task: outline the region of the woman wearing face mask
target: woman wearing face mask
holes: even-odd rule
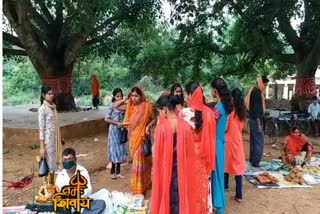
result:
[[[108,138],[108,149],[107,147],[108,155],[108,160],[112,162],[112,166],[111,171],[112,179],[120,178],[124,178],[125,177],[120,174],[120,168],[121,164],[126,158],[126,150],[125,143],[120,143],[120,138],[122,123],[124,115],[124,111],[119,110],[119,106],[117,110],[113,106],[114,102],[118,101],[123,100],[123,94],[121,88],[117,88],[113,90],[112,95],[113,93],[112,103],[108,106],[107,111],[105,118],[105,121],[111,125],[109,125]]]
[[[56,106],[53,101],[54,97],[54,94],[51,87],[47,85],[43,85],[41,89],[41,105],[38,111],[38,116],[40,139],[40,156],[46,159],[49,169],[49,173],[54,173],[55,169],[61,162],[61,157],[62,156],[58,155],[61,149],[61,141],[60,130],[56,108]]]
[[[133,194],[143,194],[147,188],[150,183],[151,173],[151,157],[144,157],[143,150],[143,145],[146,133],[146,127],[151,120],[152,106],[146,99],[144,95],[142,87],[137,84],[132,88],[128,97],[128,101],[126,107],[126,111],[123,124],[124,127],[127,127],[128,132],[129,154],[132,161],[132,165],[130,183],[130,189]]]
[[[296,126],[295,126],[293,127],[292,127],[290,135],[285,138],[284,140],[282,156],[282,161],[285,163],[291,164],[293,166],[302,166],[309,162],[310,162],[311,158],[312,150],[312,146],[307,137],[303,134],[302,134],[300,129]]]
[[[193,213],[208,213],[208,189],[209,181],[208,179],[210,174],[214,168],[214,158],[215,152],[214,148],[215,142],[215,122],[214,115],[211,109],[204,104],[204,99],[203,95],[202,90],[198,83],[194,82],[189,82],[186,86],[185,90],[187,94],[186,99],[187,105],[188,107],[181,110],[178,116],[182,118],[192,127],[193,133],[193,145],[194,157],[189,157],[194,160],[192,165],[190,167],[196,170],[195,174],[196,188],[192,190],[195,200],[196,200],[194,205],[192,208]]]
[[[244,123],[246,116],[246,112],[243,95],[240,89],[234,89],[231,93],[234,106],[233,111],[228,115],[227,122],[225,130],[225,151],[224,160],[225,182],[224,180],[225,185],[225,189],[229,188],[228,182],[229,178],[229,174],[235,176],[236,186],[236,191],[235,200],[240,203],[242,199],[242,175],[246,168],[244,151],[242,139],[242,131]]]
[[[227,119],[227,115],[231,113],[233,109],[233,106],[230,93],[226,84],[224,80],[220,78],[215,78],[211,83],[211,90],[212,96],[217,99],[217,103],[214,109],[215,116],[216,120],[216,133],[215,137],[216,141],[215,146],[215,168],[211,175],[212,204],[217,210],[215,212],[219,214],[224,212],[225,201],[224,192],[224,135],[226,124]]]
[[[194,208],[194,201],[191,196],[192,192],[195,188],[191,186],[195,182],[191,180],[194,179],[193,167],[189,168],[192,163],[191,157],[193,157],[192,150],[192,129],[185,121],[177,117],[174,111],[176,106],[177,98],[169,95],[166,95],[159,98],[156,103],[156,107],[159,114],[158,123],[155,130],[153,150],[153,177],[151,199],[151,213],[161,213],[182,214],[195,213],[190,210]]]

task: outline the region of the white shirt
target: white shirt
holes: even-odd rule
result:
[[[312,103],[311,103],[308,108],[308,113],[311,114],[311,118],[313,119],[317,119],[318,117],[319,112],[320,114],[320,105],[318,102],[316,105]]]
[[[78,169],[79,170],[81,175],[85,177],[87,181],[87,189],[84,189],[84,194],[80,197],[84,198],[89,197],[92,193],[92,188],[88,171],[82,166],[78,164],[77,163],[75,174],[73,174],[76,175]],[[63,170],[59,172],[58,176],[57,176],[55,184],[59,189],[61,192],[62,187],[65,186],[69,186],[70,177],[69,179],[69,177],[66,169],[63,169]]]

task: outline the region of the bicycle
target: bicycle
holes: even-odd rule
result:
[[[276,143],[277,138],[280,130],[280,121],[285,121],[285,123],[291,132],[291,128],[295,126],[299,127],[302,132],[307,136],[310,132],[311,128],[309,119],[308,119],[304,113],[293,113],[289,112],[291,113],[280,113],[278,117],[279,118],[271,117],[266,117],[264,129],[266,142],[271,142],[272,144]]]

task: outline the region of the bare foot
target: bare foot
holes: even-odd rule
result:
[[[112,163],[110,162],[106,165],[106,169],[111,169],[112,167]]]
[[[111,177],[113,179],[117,179],[117,176],[114,174],[112,174]]]

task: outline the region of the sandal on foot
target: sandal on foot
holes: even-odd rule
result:
[[[117,179],[118,178],[124,179],[125,177],[120,174],[116,175]]]
[[[113,179],[117,179],[117,176],[114,174],[112,174],[111,177]]]
[[[239,203],[243,202],[242,201],[242,199],[235,197],[234,196],[234,200]]]

